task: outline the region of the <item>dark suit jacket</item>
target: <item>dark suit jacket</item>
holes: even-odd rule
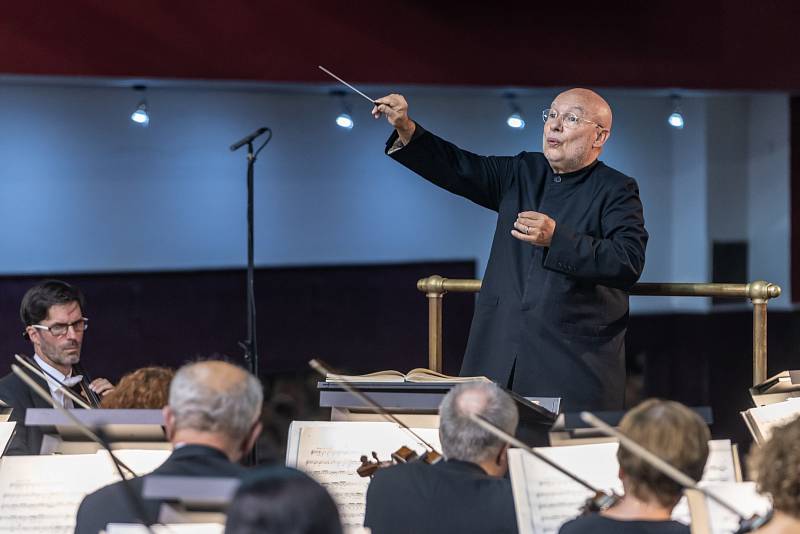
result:
[[[38,396],[16,375],[12,373],[0,379],[0,398],[13,408],[9,420],[16,422],[15,433],[5,454],[12,455],[36,455],[40,454],[43,435],[43,427],[28,427],[24,425],[26,409],[31,408],[52,408],[52,406]],[[45,391],[49,391],[47,383],[42,379],[36,376],[32,376],[37,383],[43,387]]]
[[[497,224],[487,268],[475,310],[461,375],[485,375],[504,385],[513,377],[513,390],[524,395],[562,397],[565,411],[588,409],[622,409],[624,385],[624,340],[628,319],[628,288],[638,280],[644,266],[647,235],[636,181],[600,162],[573,173],[555,175],[542,153],[523,152],[511,157],[484,157],[462,150],[418,126],[419,131],[407,146],[392,153],[391,157],[435,184],[498,213]],[[531,210],[545,213],[557,222],[550,247],[531,246],[510,235],[518,213]],[[397,137],[396,131],[387,142],[387,152]]]
[[[372,534],[449,534],[484,534],[517,533],[517,525],[510,481],[503,478],[490,477],[477,465],[450,459],[431,466],[421,462],[402,464],[378,470],[368,487],[365,519],[364,524],[372,529]]]
[[[141,523],[121,482],[117,482],[87,495],[83,500],[78,510],[75,530],[75,534],[97,534],[100,530],[104,530],[108,523]],[[210,477],[234,477],[241,478],[247,472],[245,467],[231,462],[223,452],[210,447],[198,445],[185,445],[175,450],[163,464],[153,471],[153,475],[193,476]],[[147,515],[147,519],[151,524],[157,521],[162,500],[144,500],[143,504]],[[143,476],[128,481],[137,496],[142,496]]]

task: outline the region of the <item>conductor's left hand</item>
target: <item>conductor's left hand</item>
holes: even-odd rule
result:
[[[511,230],[512,236],[522,241],[539,246],[549,247],[556,227],[556,222],[551,218],[545,214],[533,211],[526,211],[518,214],[518,217],[514,223],[514,229]]]

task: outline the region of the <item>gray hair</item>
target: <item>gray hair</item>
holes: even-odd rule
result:
[[[444,456],[449,459],[478,463],[499,454],[505,442],[480,427],[469,418],[470,413],[476,413],[506,432],[514,435],[518,422],[518,413],[516,405],[509,395],[494,383],[487,382],[462,383],[450,390],[439,407],[440,421],[439,433]]]
[[[260,381],[247,371],[231,364],[219,361],[206,361],[187,364],[178,370],[171,383],[169,395],[169,405],[174,415],[176,429],[190,429],[201,431],[221,433],[234,440],[244,439],[260,416],[263,400],[263,391]]]

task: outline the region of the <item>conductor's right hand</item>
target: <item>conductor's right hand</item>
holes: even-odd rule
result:
[[[408,105],[406,100],[402,95],[396,94],[391,94],[375,100],[375,105],[372,111],[373,116],[377,119],[383,114],[391,125],[395,128],[401,141],[404,145],[410,142],[416,127],[415,123],[408,117]]]

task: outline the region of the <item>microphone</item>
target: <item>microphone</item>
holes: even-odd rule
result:
[[[246,144],[251,143],[253,140],[269,130],[269,128],[265,127],[261,127],[252,133],[236,142],[229,147],[231,151],[236,151],[242,146]]]

